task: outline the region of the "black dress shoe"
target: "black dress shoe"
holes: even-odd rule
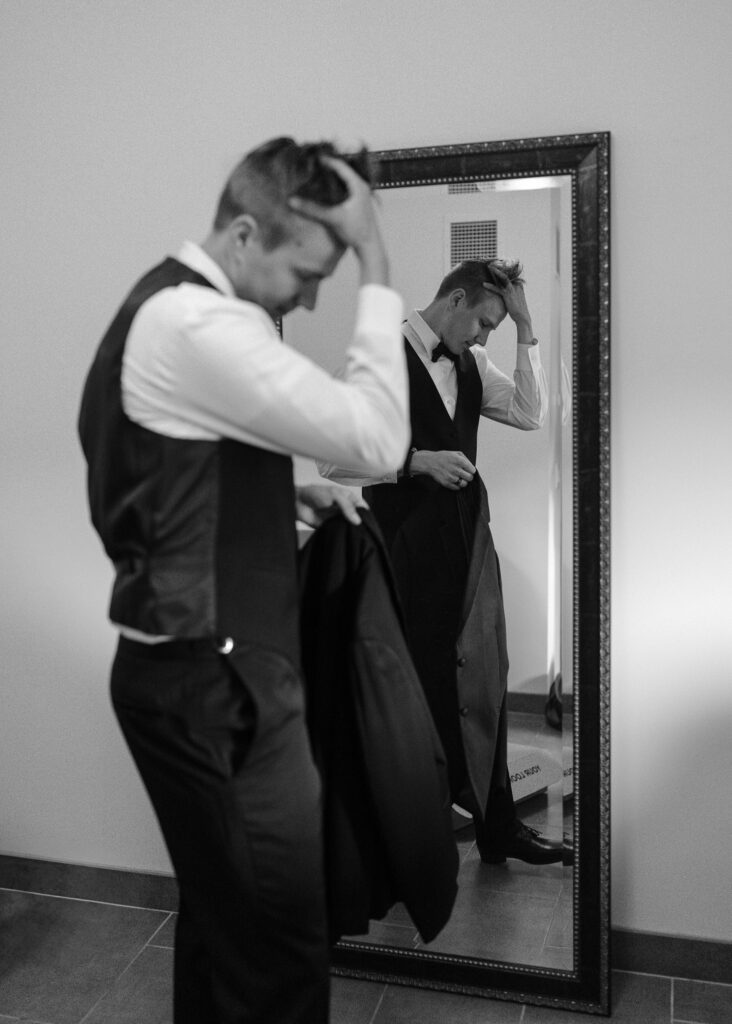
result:
[[[518,821],[514,830],[505,836],[504,840],[497,844],[478,843],[481,862],[492,864],[502,863],[509,857],[533,864],[545,864],[561,862],[563,857],[563,844],[546,838],[538,831]]]

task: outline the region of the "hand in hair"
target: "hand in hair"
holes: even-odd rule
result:
[[[297,178],[302,179],[302,183],[291,190],[290,194],[316,203],[323,206],[337,206],[348,197],[349,191],[348,186],[339,174],[328,165],[327,159],[336,158],[355,170],[367,184],[372,185],[374,169],[369,152],[365,147],[356,153],[346,154],[338,152],[332,143],[322,142],[302,145],[298,149],[298,158],[296,162]]]
[[[327,227],[344,246],[353,248],[362,265],[362,283],[368,280],[378,283],[387,283],[388,272],[386,254],[376,216],[376,212],[369,184],[343,160],[323,155],[319,159],[335,172],[344,184],[348,193],[346,199],[336,206],[326,206],[298,196],[293,196],[287,201],[294,211]]]
[[[370,187],[344,160],[322,155],[319,159],[336,173],[344,185],[346,198],[337,205],[326,205],[298,196],[292,196],[288,202],[293,210],[328,227],[344,245],[358,249],[360,245],[369,240],[378,230]]]
[[[500,285],[485,282],[482,287],[488,292],[498,295],[503,301],[508,315],[517,326],[523,325],[531,331],[531,317],[524,291],[524,284],[520,278],[513,282],[494,264],[491,268],[494,277],[499,281]]]

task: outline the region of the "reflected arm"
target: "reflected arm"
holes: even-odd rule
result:
[[[322,477],[341,484],[354,487],[362,487],[385,483],[397,483],[398,473],[394,471],[378,477],[368,477],[332,463],[317,461],[318,471]]]
[[[535,430],[542,426],[548,409],[548,392],[546,378],[541,362],[538,345],[518,343],[516,365],[512,379],[501,372],[488,358],[483,348],[476,346],[472,348],[483,385],[483,398],[481,414],[486,417],[522,430]]]

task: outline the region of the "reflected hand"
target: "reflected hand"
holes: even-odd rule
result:
[[[477,469],[461,451],[435,451],[419,450],[413,455],[410,465],[410,471],[412,475],[428,475],[443,487],[457,491],[463,489],[473,478]]]
[[[527,303],[523,283],[512,283],[501,270],[494,265],[491,269],[494,274],[502,283],[501,288],[487,282],[483,284],[483,288],[487,291],[500,296],[512,321],[518,326],[524,325],[531,328],[531,316]]]
[[[296,515],[297,519],[315,528],[332,515],[340,513],[353,525],[359,525],[361,521],[357,508],[368,508],[367,504],[354,489],[336,484],[312,484],[296,488]]]

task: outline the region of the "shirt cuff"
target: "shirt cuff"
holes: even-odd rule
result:
[[[520,370],[537,370],[541,368],[541,360],[538,345],[530,346],[523,344],[517,344],[517,357],[516,368]]]

